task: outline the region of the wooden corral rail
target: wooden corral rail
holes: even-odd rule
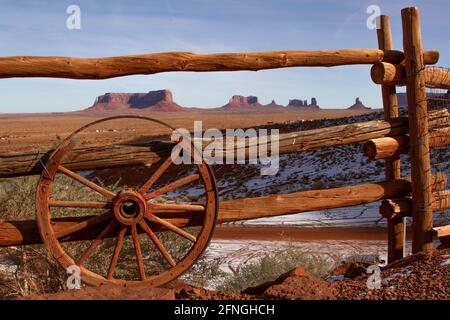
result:
[[[425,67],[423,56],[423,51],[419,12],[417,8],[412,7],[401,10],[403,34],[403,45],[405,56],[405,68],[407,91],[410,149],[412,200],[411,210],[413,219],[412,223],[413,227],[412,252],[414,253],[422,251],[429,252],[433,247],[431,231],[433,227],[432,204],[430,154],[430,149],[428,136],[427,101],[425,73],[423,71]]]
[[[408,153],[409,147],[409,141],[408,136],[397,136],[395,137],[388,137],[373,139],[371,139],[364,144],[363,148],[364,152],[369,158],[373,160],[384,159],[394,157],[400,154],[404,154]],[[429,131],[430,148],[446,146],[450,144],[450,127],[443,128],[433,129]]]
[[[390,136],[394,137],[403,136],[408,133],[408,118],[397,118],[389,121],[377,120],[303,131],[280,134],[279,141],[279,154],[285,154],[313,150],[319,148],[358,143],[368,140]],[[155,141],[138,145],[123,145],[108,145],[81,147],[71,152],[63,165],[72,170],[89,170],[124,166],[143,165],[147,166],[162,160],[170,154],[173,144]],[[42,170],[42,165],[51,151],[44,153],[37,151],[29,150],[25,152],[0,153],[0,177],[9,177],[34,174],[39,174]],[[441,126],[441,119],[445,119],[449,116],[447,109],[430,112],[430,129]],[[246,144],[246,153],[251,145]],[[227,149],[224,149],[224,158],[227,154]],[[237,150],[233,150],[233,154],[237,155]]]
[[[410,196],[405,198],[385,199],[380,207],[380,213],[386,218],[390,219],[396,216],[411,216],[411,200]],[[446,210],[450,208],[450,190],[445,190],[441,191],[437,191],[433,192],[432,211],[437,212]]]
[[[401,197],[409,195],[411,191],[409,180],[392,180],[383,182],[362,184],[349,187],[345,187],[306,191],[251,198],[246,198],[220,202],[218,223],[290,214],[359,205],[373,202],[378,200]],[[25,244],[41,243],[35,220],[31,221],[0,221],[0,246],[7,246]],[[98,224],[92,228],[86,227],[63,240],[79,240],[94,239],[105,225]],[[186,212],[179,211],[165,217],[168,221],[179,227],[193,226],[202,222],[182,217]],[[80,218],[62,218],[55,221],[54,228],[61,232],[65,229],[69,229],[79,222]]]
[[[106,79],[116,77],[141,74],[143,75],[163,72],[182,71],[210,72],[215,71],[236,71],[245,70],[254,71],[268,69],[292,67],[327,67],[360,64],[374,64],[379,62],[400,63],[404,62],[404,54],[400,51],[385,51],[374,49],[345,49],[341,50],[303,51],[292,50],[288,51],[261,52],[247,53],[230,53],[198,54],[190,52],[170,52],[140,55],[134,55],[103,58],[88,58],[20,56],[4,57],[0,58],[0,78],[25,77],[43,77],[81,79]],[[439,56],[438,51],[425,51],[423,57],[426,64],[434,64],[438,62]]]
[[[401,64],[393,64],[382,62],[372,66],[371,71],[371,77],[374,83],[383,85],[398,86],[406,86],[406,75],[405,66]],[[433,88],[450,89],[450,70],[436,67],[427,67],[421,71],[424,75],[426,87]]]
[[[433,228],[433,234],[434,236],[439,238],[446,237],[450,237],[450,225],[446,225],[446,226],[437,227]]]
[[[368,140],[363,146],[363,150],[366,156],[373,160],[384,159],[395,157],[401,154],[407,153],[409,149],[409,137],[406,135],[393,136],[371,139]],[[450,115],[447,108],[428,112],[429,133],[430,147],[441,147],[450,144]]]

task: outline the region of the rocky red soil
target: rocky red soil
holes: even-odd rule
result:
[[[370,275],[366,272],[368,265],[362,262],[355,262],[344,264],[331,272],[331,277],[320,278],[307,273],[302,267],[298,267],[282,275],[274,280],[245,290],[240,294],[208,290],[190,285],[178,280],[172,282],[160,288],[104,286],[96,288],[87,288],[51,294],[26,296],[26,299],[54,300],[93,299],[145,299],[216,300],[220,299],[237,300],[260,299],[305,300],[408,300],[412,299],[435,300],[450,300],[450,249],[436,250],[430,254],[421,253],[413,255],[389,265],[381,269],[381,289],[368,289],[367,280]]]
[[[362,273],[351,280],[339,281],[334,283],[334,287],[337,299],[357,299],[380,300],[450,300],[450,249],[444,249],[428,254],[419,253],[389,265],[381,271],[381,289],[367,289],[367,280],[368,274]]]

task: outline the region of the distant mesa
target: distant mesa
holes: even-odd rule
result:
[[[262,105],[258,102],[258,98],[255,96],[251,96],[233,95],[230,99],[228,103],[220,108],[221,109],[247,109],[257,107],[262,107]]]
[[[263,112],[271,112],[273,111],[280,112],[292,110],[316,110],[321,109],[315,97],[311,98],[310,104],[307,99],[290,99],[286,107],[277,103],[273,100],[267,104],[261,104],[256,96],[233,95],[226,104],[221,107],[205,109],[183,107],[175,102],[171,91],[166,89],[160,90],[150,91],[146,93],[106,93],[96,98],[94,104],[85,110],[89,112],[106,112],[110,113],[119,112],[144,112],[149,111],[170,112],[191,111],[198,110],[205,111],[210,110],[239,111],[250,112],[254,111]],[[366,110],[370,109],[363,104],[359,98],[356,98],[355,103],[347,109],[360,110]]]
[[[273,99],[271,103],[264,105],[258,102],[258,97],[254,96],[249,96],[235,95],[232,96],[227,104],[219,108],[219,110],[236,111],[246,111],[257,110],[261,111],[278,110],[284,110],[283,106],[277,104]]]
[[[172,112],[185,111],[186,109],[174,102],[172,94],[169,90],[159,90],[155,91],[150,91],[147,93],[107,93],[96,98],[95,103],[86,111],[123,111],[132,109],[139,110]]]
[[[357,110],[368,110],[372,108],[367,107],[363,104],[359,98],[358,96],[355,100],[355,103],[351,106],[346,109]]]
[[[304,109],[320,109],[319,105],[317,104],[317,100],[314,96],[312,99],[311,97],[311,102],[309,105],[307,100],[295,99],[290,99],[287,107],[301,108]]]

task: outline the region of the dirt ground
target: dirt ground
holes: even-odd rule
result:
[[[159,288],[103,286],[98,288],[89,288],[44,295],[37,295],[27,296],[26,299],[51,300],[94,299],[100,300],[109,299],[135,299],[146,300],[150,299],[207,300],[217,300],[222,299],[237,300],[260,299],[305,300],[406,300],[414,299],[425,300],[450,300],[450,249],[434,250],[431,254],[418,253],[380,269],[380,288],[373,287],[369,289],[367,282],[369,275],[366,271],[368,266],[361,263],[350,263],[340,266],[331,272],[333,278],[324,279],[308,274],[302,267],[298,267],[280,276],[275,280],[244,290],[241,294],[213,291],[192,286],[177,280]]]

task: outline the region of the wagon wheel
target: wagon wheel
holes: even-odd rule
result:
[[[80,269],[81,281],[94,286],[106,283],[134,285],[144,283],[151,286],[158,286],[173,280],[190,268],[203,252],[208,244],[215,226],[218,209],[217,193],[214,176],[210,167],[204,163],[192,165],[197,172],[157,188],[153,186],[170,166],[175,166],[170,155],[143,184],[135,188],[127,188],[114,192],[68,169],[62,164],[62,160],[76,144],[75,135],[96,124],[110,120],[127,118],[151,121],[165,126],[173,130],[169,125],[151,118],[139,116],[118,116],[95,121],[79,129],[64,140],[48,159],[37,186],[36,201],[37,222],[42,240],[52,255],[64,269],[76,264]],[[103,198],[103,201],[80,200],[76,201],[66,201],[55,199],[52,194],[55,178],[60,175],[69,177]],[[200,204],[189,204],[159,203],[154,202],[154,198],[200,179],[203,190],[204,202]],[[83,216],[67,227],[56,229],[54,223],[55,219],[52,209],[80,210],[88,208],[103,211],[97,215]],[[125,241],[126,236],[135,256],[133,268],[136,275],[134,279],[115,277],[115,273]],[[177,259],[172,256],[169,250],[159,238],[158,231],[172,234],[191,244],[187,252]],[[154,274],[147,274],[143,257],[149,252],[143,252],[142,240],[147,241],[153,245],[156,252],[165,265],[164,269]],[[113,249],[105,264],[103,274],[93,270],[85,265],[86,260],[100,251],[107,240],[111,241]],[[74,245],[78,242],[63,243],[78,233],[93,228],[96,232],[95,240],[77,256],[70,250],[70,244]],[[196,235],[182,227],[198,224],[201,228]],[[190,141],[180,139],[179,144],[191,144],[193,152],[198,152]]]

